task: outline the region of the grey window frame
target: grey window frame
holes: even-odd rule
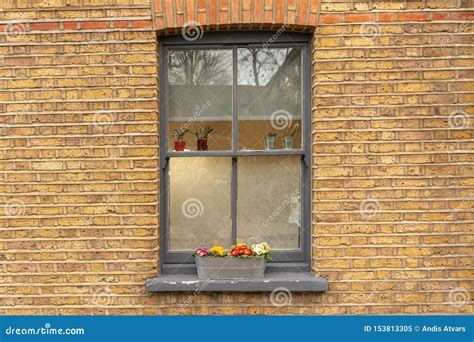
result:
[[[311,233],[312,229],[311,218],[312,195],[311,166],[311,55],[311,35],[307,33],[255,31],[243,31],[239,32],[206,32],[203,37],[194,41],[185,40],[181,35],[165,36],[159,36],[160,76],[160,154],[159,158],[160,164],[160,265],[162,274],[179,273],[195,273],[194,261],[189,252],[168,252],[169,226],[169,194],[168,175],[170,158],[195,157],[232,157],[232,197],[232,240],[236,239],[236,228],[237,158],[244,156],[260,156],[297,155],[301,156],[301,212],[300,251],[272,251],[273,261],[267,264],[267,272],[308,272],[311,268]],[[253,46],[262,47],[269,42],[268,47],[298,47],[302,49],[302,95],[302,114],[301,118],[303,128],[301,149],[293,150],[239,151],[236,143],[238,138],[237,89],[237,48]],[[226,151],[205,151],[173,152],[168,150],[168,59],[168,49],[199,49],[201,48],[222,49],[233,49],[232,128],[232,150]]]

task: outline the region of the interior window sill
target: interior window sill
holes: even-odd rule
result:
[[[151,279],[148,279],[145,284],[146,288],[149,292],[192,292],[196,291],[203,292],[258,292],[271,291],[279,287],[284,287],[290,291],[299,292],[322,292],[328,290],[328,282],[326,278],[319,277],[314,275],[310,272],[272,272],[265,274],[265,278],[259,279],[212,280],[199,279],[196,274],[163,274]]]

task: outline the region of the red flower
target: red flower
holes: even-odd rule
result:
[[[249,249],[248,248],[243,251],[245,255],[250,256],[254,253]]]

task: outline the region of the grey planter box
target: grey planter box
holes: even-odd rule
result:
[[[208,256],[204,257],[195,256],[196,267],[197,267],[198,278],[203,279],[260,279],[264,277],[266,262],[264,258],[256,258],[254,257],[250,258],[228,257],[212,257]]]

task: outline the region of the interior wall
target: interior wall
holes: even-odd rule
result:
[[[291,131],[296,124],[299,125],[293,136],[294,140],[293,145],[295,149],[301,148],[301,120],[291,120],[292,124],[288,128],[280,129],[274,129],[275,124],[268,120],[242,120],[238,122],[239,138],[239,150],[247,149],[250,150],[263,150],[266,148],[265,143],[265,136],[269,133],[276,133],[275,149],[284,149],[283,138],[290,135]],[[213,127],[213,131],[209,134],[208,141],[209,150],[232,150],[232,121],[215,121],[193,122],[189,123],[186,121],[169,121],[168,143],[169,149],[174,149],[174,142],[176,138],[173,134],[176,129],[181,129],[185,127],[191,131],[185,135],[183,139],[186,143],[186,149],[197,151],[197,141],[196,137],[193,133],[207,126]]]

